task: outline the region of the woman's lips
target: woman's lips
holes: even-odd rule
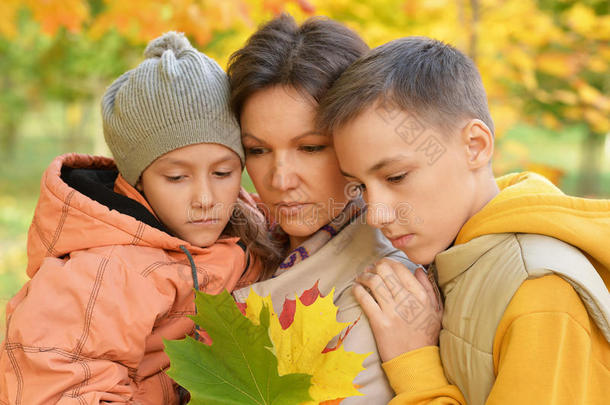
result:
[[[294,216],[302,213],[310,204],[308,203],[281,203],[276,205],[278,214],[285,216]]]

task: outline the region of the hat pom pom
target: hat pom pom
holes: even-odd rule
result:
[[[183,33],[179,33],[174,31],[170,31],[151,41],[147,46],[144,52],[145,58],[150,58],[161,57],[165,51],[170,50],[177,55],[184,51],[192,48],[190,43]]]

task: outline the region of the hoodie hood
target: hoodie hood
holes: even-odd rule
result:
[[[481,235],[501,233],[526,233],[546,235],[563,241],[580,249],[597,269],[607,288],[610,284],[610,211],[610,200],[596,200],[567,196],[543,176],[529,172],[510,174],[496,179],[501,192],[466,223],[458,234],[455,244],[463,244]]]
[[[33,277],[45,257],[55,257],[60,258],[74,251],[113,245],[131,245],[161,248],[165,250],[182,252],[182,245],[193,254],[206,255],[209,249],[192,246],[187,242],[169,234],[164,226],[158,220],[142,196],[121,178],[112,159],[104,157],[79,154],[67,154],[55,158],[42,176],[40,194],[28,235],[28,260],[27,275]],[[218,243],[235,243],[239,238],[222,238]]]

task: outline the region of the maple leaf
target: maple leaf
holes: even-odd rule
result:
[[[198,314],[191,317],[195,323],[204,329],[212,340],[212,345],[207,345],[189,337],[179,341],[163,341],[172,364],[167,374],[191,393],[191,404],[260,404],[289,405],[301,403],[311,399],[308,393],[311,376],[305,373],[278,374],[278,362],[272,351],[273,346],[268,334],[269,324],[269,310],[265,307],[260,308],[256,325],[242,315],[228,292],[224,291],[217,295],[210,295],[200,292],[196,292],[196,303]]]
[[[342,399],[351,396],[361,395],[352,382],[362,369],[362,362],[371,353],[361,354],[345,351],[342,342],[345,336],[339,335],[345,328],[348,333],[353,324],[349,322],[343,323],[336,321],[337,308],[333,302],[334,289],[325,297],[321,296],[316,284],[312,289],[305,291],[301,297],[295,300],[285,300],[282,312],[279,317],[274,311],[270,296],[260,297],[252,289],[246,302],[246,315],[253,323],[257,323],[257,313],[267,307],[270,313],[269,332],[277,358],[279,374],[284,375],[291,373],[312,373],[310,393],[313,401],[305,402],[307,405]],[[334,347],[328,348],[329,342],[339,336],[337,343]]]

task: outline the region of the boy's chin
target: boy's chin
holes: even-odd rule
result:
[[[433,262],[435,258],[437,253],[431,252],[415,251],[411,249],[401,249],[402,252],[406,254],[409,260],[418,265],[427,266]]]

